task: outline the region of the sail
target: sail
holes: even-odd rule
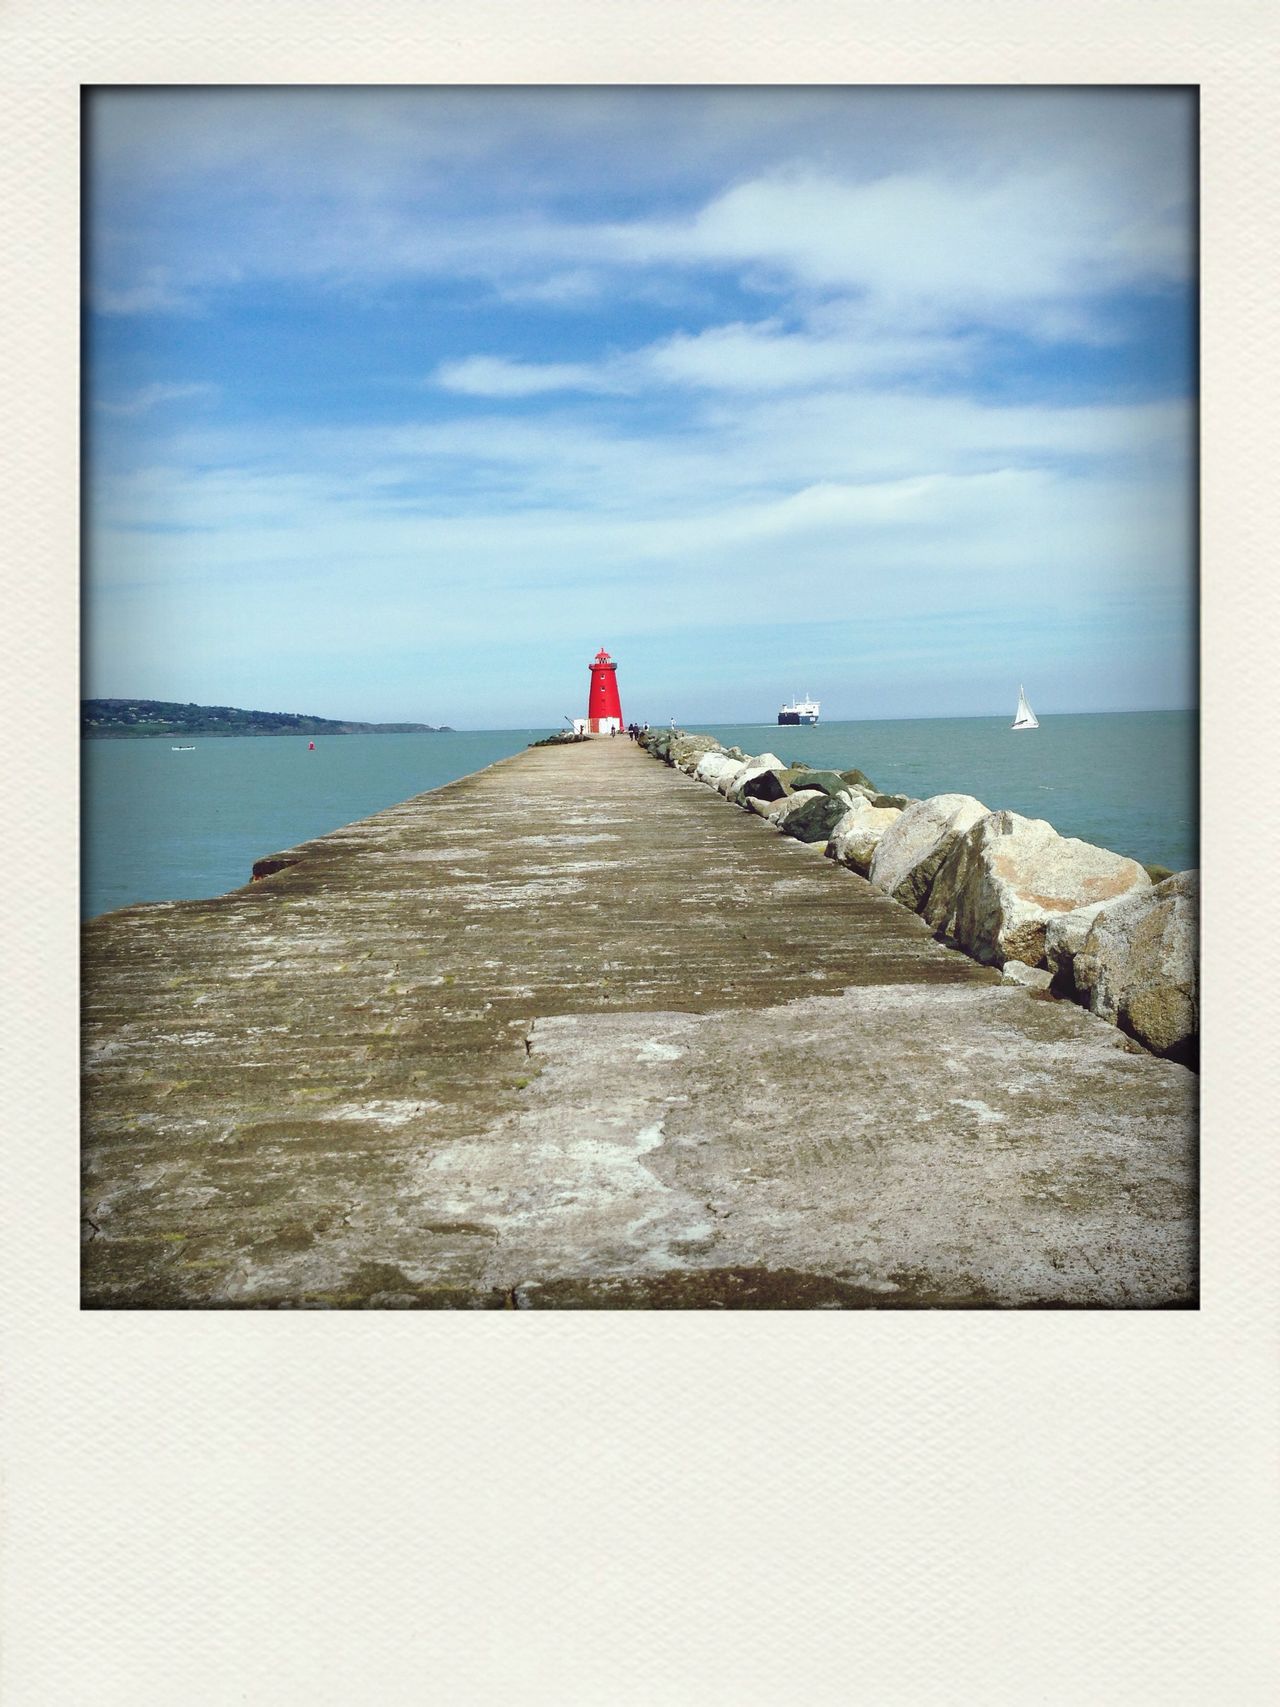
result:
[[[1020,683],[1018,702],[1012,729],[1034,729],[1040,726],[1026,698],[1023,686]]]

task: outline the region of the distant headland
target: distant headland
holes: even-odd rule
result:
[[[144,699],[99,698],[82,701],[81,734],[90,738],[163,737],[181,735],[241,736],[436,733],[454,733],[450,726],[434,726],[422,723],[377,723],[335,720],[294,713],[272,712]]]

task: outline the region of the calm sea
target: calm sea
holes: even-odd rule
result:
[[[309,752],[307,737],[189,737],[194,752],[172,752],[173,741],[161,738],[90,739],[82,742],[82,912],[87,918],[135,902],[211,897],[249,882],[254,861],[487,766],[552,731],[545,729],[430,734],[321,736]]]
[[[1007,717],[831,723],[808,728],[758,724],[707,728],[722,743],[753,753],[767,750],[788,761],[862,770],[883,790],[921,798],[943,792],[970,793],[992,809],[1011,809],[1029,817],[1046,819],[1059,831],[1140,860],[1183,871],[1198,864],[1198,715],[1190,711],[1046,716],[1036,731],[1012,732]]]
[[[318,739],[311,753],[305,737],[195,737],[193,752],[173,752],[165,739],[94,740],[83,743],[83,911],[87,917],[135,902],[208,897],[246,883],[255,860],[462,776],[519,750],[547,729],[426,735],[353,735]],[[813,729],[764,724],[705,727],[726,745],[837,768],[860,767],[884,790],[922,797],[939,792],[970,792],[988,805],[1047,819],[1060,831],[1148,862],[1183,870],[1197,864],[1197,718],[1192,712],[1047,716],[1035,732],[1013,734],[1006,719],[961,719],[823,724]]]

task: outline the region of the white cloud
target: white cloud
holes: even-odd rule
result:
[[[617,637],[643,630],[681,645],[699,633],[722,660],[705,687],[749,700],[747,638],[818,620],[829,634],[843,625],[854,648],[882,622],[905,624],[918,639],[926,672],[941,650],[952,657],[967,624],[984,611],[1027,636],[1055,633],[1076,647],[1083,673],[1094,667],[1071,633],[1082,612],[1123,632],[1137,597],[1151,619],[1171,599],[1184,600],[1189,522],[1166,487],[1006,471],[850,488],[822,487],[735,502],[723,496],[669,510],[484,512],[462,517],[389,510],[335,493],[327,476],[273,486],[235,476],[182,478],[168,498],[212,525],[184,535],[95,531],[94,601],[88,628],[93,658],[118,674],[123,659],[180,657],[215,674],[221,657],[241,654],[247,609],[272,670],[320,669],[325,659],[362,655],[371,683],[406,649],[420,658],[420,691],[430,700],[433,663],[486,637],[510,684],[475,684],[450,721],[491,721],[504,693],[561,712],[545,660],[571,636]]]
[[[1158,375],[1146,352],[1131,365],[1021,343],[1129,338],[1115,293],[1163,290],[1189,273],[1189,99],[1157,91],[246,91],[96,95],[91,102],[91,296],[109,314],[208,313],[174,372],[227,386],[216,430],[194,384],[141,384],[135,328],[100,329],[105,414],[138,425],[99,435],[89,494],[92,642],[97,657],[233,652],[278,659],[365,654],[371,676],[396,648],[464,649],[484,629],[515,653],[536,644],[529,681],[558,635],[707,631],[731,655],[738,633],[803,620],[891,622],[934,637],[989,610],[1030,632],[1065,633],[1081,614],[1140,640],[1151,609],[1189,608],[1191,437],[1186,403],[1062,405],[1100,373]],[[246,348],[265,349],[263,308],[289,331],[262,374],[235,379]]]
[[[154,272],[115,289],[100,283],[91,284],[87,294],[90,305],[99,314],[117,316],[144,315],[195,312],[199,306],[190,293],[176,288],[168,281]]]
[[[472,396],[521,398],[556,391],[606,391],[614,389],[603,366],[588,364],[546,364],[526,363],[485,356],[474,356],[441,364],[434,376],[437,383],[446,390]]]
[[[576,268],[568,271],[554,272],[542,278],[506,282],[498,285],[498,292],[504,301],[531,303],[556,306],[596,303],[607,288],[607,277],[597,269]]]
[[[737,323],[710,328],[695,334],[680,333],[649,348],[641,358],[646,371],[657,381],[707,389],[740,392],[825,388],[889,375],[927,374],[934,383],[973,360],[969,340],[928,334],[904,335],[876,325],[866,318],[862,327],[840,334],[788,331],[776,320],[752,324]]]
[[[785,397],[712,413],[691,441],[563,417],[515,421],[499,416],[427,425],[231,436],[205,435],[173,439],[170,464],[98,479],[93,494],[94,575],[100,583],[174,577],[215,586],[268,572],[285,580],[335,577],[334,593],[356,573],[363,594],[376,583],[414,597],[429,579],[433,603],[473,610],[476,591],[512,593],[530,585],[559,589],[660,571],[678,575],[683,590],[668,619],[677,625],[705,575],[719,598],[817,597],[833,564],[861,564],[879,579],[900,569],[968,593],[967,577],[982,573],[991,596],[1009,604],[1028,596],[1019,574],[1057,564],[1072,588],[1117,577],[1177,580],[1186,574],[1187,549],[1172,546],[1187,518],[1172,513],[1191,447],[1187,411],[1173,407],[1050,409],[979,407],[962,401],[850,393],[803,400]],[[881,603],[919,592],[882,586]],[[1116,524],[1110,546],[1102,520]]]
[[[926,333],[905,334],[876,323],[869,315],[845,312],[841,331],[788,330],[779,319],[714,326],[695,333],[678,332],[632,352],[612,353],[595,362],[539,363],[479,355],[440,364],[432,378],[445,390],[478,397],[519,398],[543,393],[632,394],[670,390],[744,393],[807,390],[894,376],[925,375],[934,384],[972,365],[978,353],[973,338]],[[827,304],[826,322],[836,318]]]
[[[1105,184],[1064,166],[1032,174],[1010,169],[994,179],[936,168],[930,173],[890,174],[869,182],[854,182],[804,169],[775,173],[735,185],[682,222],[641,221],[612,227],[606,237],[619,257],[637,264],[675,263],[765,270],[787,284],[815,290],[866,294],[873,302],[892,303],[899,320],[910,326],[961,315],[1007,323],[1009,315],[1034,321],[1037,309],[1126,287],[1159,285],[1187,277],[1192,262],[1185,204],[1150,205],[1117,173]]]
[[[116,208],[98,269],[96,301],[107,312],[169,311],[226,278],[315,279],[340,290],[383,279],[448,278],[478,283],[503,299],[556,309],[672,290],[676,274],[733,273],[744,285],[809,295],[858,294],[893,306],[901,324],[1019,316],[1036,331],[1087,327],[1078,299],[1187,277],[1192,266],[1188,160],[1194,108],[1179,91],[935,91],[562,91],[244,91],[95,97],[90,134],[95,203]],[[213,217],[192,221],[185,213],[206,199]],[[619,219],[618,204],[640,200],[645,209]]]
[[[105,413],[129,417],[144,415],[160,404],[197,397],[206,397],[216,394],[217,387],[204,383],[182,384],[157,382],[147,385],[125,398],[110,400],[98,400],[95,406]]]

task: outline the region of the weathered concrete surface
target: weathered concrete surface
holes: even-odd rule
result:
[[[276,857],[274,876],[216,900],[131,908],[91,923],[85,937],[84,1302],[95,1307],[644,1307],[1165,1306],[1194,1300],[1194,1077],[1077,1008],[1014,987],[932,940],[923,921],[863,881],[621,740],[535,750]]]

